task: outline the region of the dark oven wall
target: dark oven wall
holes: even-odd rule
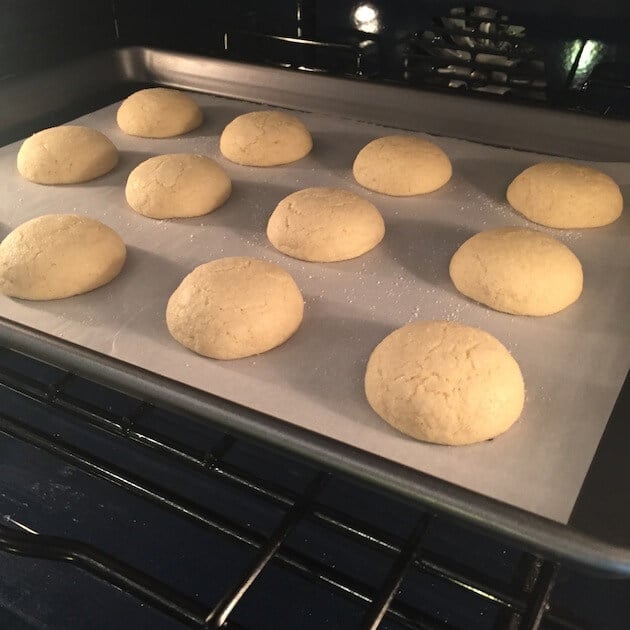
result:
[[[0,5],[0,80],[6,79],[57,64],[88,53],[117,45],[113,3],[109,0],[4,0]]]
[[[468,96],[509,99],[610,115],[627,116],[630,111],[630,48],[626,35],[630,21],[630,4],[612,0],[569,2],[565,0],[507,1],[370,0],[301,0],[250,1],[184,0],[57,0],[12,0],[5,2],[0,23],[0,79],[27,72],[111,46],[142,45],[276,65],[312,72],[324,72],[370,80],[403,83],[419,88],[455,91]]]
[[[169,1],[120,2],[116,9],[120,39],[125,44],[140,43],[318,72],[322,71],[370,80],[400,82],[421,88],[455,90],[463,94],[493,98],[506,98],[615,115],[626,113],[625,78],[619,63],[630,56],[623,45],[630,8],[612,0],[600,3],[555,1],[470,3],[456,0],[442,1],[381,0],[365,1],[283,0],[272,2],[204,2],[189,0],[177,3],[176,11]],[[612,91],[611,83],[621,87]]]

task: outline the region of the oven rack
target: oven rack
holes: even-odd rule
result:
[[[8,512],[4,492],[0,501],[4,516],[0,531],[0,551],[71,563],[189,627],[255,628],[288,627],[277,620],[285,594],[280,588],[268,592],[269,606],[252,625],[250,591],[271,572],[281,571],[324,591],[323,600],[343,598],[354,607],[353,628],[450,628],[465,627],[530,629],[583,627],[549,599],[558,577],[559,565],[467,529],[453,519],[442,517],[359,485],[325,469],[317,468],[212,428],[195,418],[178,416],[7,349],[0,350],[0,434],[49,455],[68,467],[107,482],[157,508],[161,518],[175,517],[250,552],[249,559],[236,578],[222,585],[221,595],[210,602],[201,602],[204,584],[197,584],[195,595],[175,588],[163,579],[99,547],[83,530],[52,533],[29,520],[29,509]],[[122,446],[176,477],[183,471],[207,488],[205,501],[193,500],[166,484],[120,461],[116,452]],[[232,517],[211,503],[218,484],[279,514],[272,528]],[[476,625],[451,619],[453,611],[436,609],[434,590],[447,589],[455,607],[466,608]],[[317,529],[329,551],[314,551],[308,541],[295,534],[306,526]],[[318,627],[311,610],[299,623],[303,628]],[[85,447],[85,436],[98,438],[101,448]],[[353,561],[344,565],[345,547],[353,549]],[[373,556],[381,558],[374,568],[364,560]],[[378,505],[367,517],[361,505]],[[351,566],[360,557],[361,577]]]

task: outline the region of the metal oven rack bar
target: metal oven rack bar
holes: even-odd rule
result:
[[[78,376],[60,370],[54,383],[50,385],[28,374],[35,361],[21,357],[15,370],[15,352],[0,349],[0,395],[17,395],[32,408],[50,408],[70,425],[80,425],[105,436],[113,442],[126,442],[169,468],[184,466],[210,482],[219,479],[263,502],[279,507],[284,515],[268,536],[223,515],[221,511],[191,501],[156,482],[112,461],[113,457],[96,456],[58,434],[33,427],[30,419],[0,412],[0,433],[50,454],[69,465],[126,490],[170,513],[254,550],[251,563],[212,608],[206,608],[188,594],[176,590],[148,574],[92,546],[76,540],[32,533],[29,527],[9,518],[0,528],[0,549],[17,554],[70,562],[191,627],[241,628],[235,611],[259,576],[273,563],[359,604],[362,612],[356,628],[377,628],[382,621],[394,621],[397,628],[452,628],[427,611],[427,602],[420,598],[412,604],[397,597],[402,583],[412,574],[422,574],[464,590],[496,609],[495,627],[535,629],[544,621],[544,628],[578,628],[562,613],[549,608],[549,600],[556,578],[559,565],[523,551],[515,556],[516,572],[509,582],[486,573],[483,568],[471,568],[426,542],[431,532],[445,526],[448,521],[430,512],[413,508],[415,524],[404,538],[320,500],[323,490],[342,481],[330,470],[304,468],[305,485],[298,493],[228,462],[230,454],[240,442],[232,436],[223,433],[208,452],[193,446],[183,430],[181,441],[150,427],[153,406],[139,400],[127,400],[132,411],[124,417],[76,395]],[[391,566],[377,589],[342,571],[286,544],[291,533],[307,519],[359,546],[386,554]],[[477,545],[482,538],[455,525],[459,535],[471,536]],[[293,468],[305,465],[283,458],[276,465]],[[494,543],[494,553],[503,551],[501,543]],[[263,456],[277,460],[277,453],[268,452]],[[174,417],[170,420],[179,427],[182,419]],[[363,489],[355,486],[353,492],[361,493]]]

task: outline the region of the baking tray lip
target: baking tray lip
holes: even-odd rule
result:
[[[475,528],[490,532],[554,559],[568,561],[577,567],[611,576],[630,577],[630,548],[611,544],[573,528],[483,495],[316,433],[113,358],[0,317],[0,344],[12,349],[86,376],[104,385],[180,413],[186,413],[199,422],[211,422],[230,433],[236,433],[342,473],[387,490],[434,511],[464,520]]]
[[[478,98],[466,99],[467,118],[475,116],[475,125],[468,125],[461,115],[462,95],[414,89],[403,86],[315,74],[145,47],[136,46],[113,48],[80,58],[39,73],[0,81],[0,122],[0,146],[25,135],[3,138],[6,128],[17,130],[55,108],[61,109],[71,97],[80,101],[88,90],[100,94],[115,87],[135,85],[165,85],[230,98],[316,113],[326,113],[371,123],[457,138],[494,146],[552,155],[559,140],[563,143],[565,157],[597,161],[627,161],[627,147],[630,143],[630,125],[627,121],[545,108],[533,104],[509,103]],[[45,86],[47,99],[36,98],[38,86]],[[15,107],[19,94],[30,96]],[[537,116],[539,125],[532,129],[531,116]],[[511,115],[503,116],[507,106]]]
[[[519,542],[553,557],[609,574],[630,576],[630,548],[615,545],[571,526],[563,525],[428,475],[206,393],[10,321],[0,317],[0,341],[13,348],[81,373],[113,387],[184,412],[305,457],[391,491],[436,510],[462,518],[473,525]],[[329,102],[322,96],[312,109],[304,105],[304,91],[313,80],[330,95],[344,94],[343,116],[353,117],[348,103],[365,89],[379,94],[361,120],[389,125],[386,94],[406,95],[427,114],[461,105],[461,98],[329,77],[308,77],[278,69],[143,48],[114,49],[84,58],[47,72],[0,86],[0,111],[0,121],[16,122],[3,115],[11,110],[22,121],[34,119],[90,90],[95,93],[106,88],[144,84],[170,85],[230,97],[325,113],[334,113],[336,102]],[[602,147],[612,143],[616,148],[608,159],[623,159],[614,151],[624,149],[630,139],[630,123],[587,118],[595,126],[589,135],[597,137],[593,144],[581,141],[574,146],[574,157],[607,159],[601,153]],[[66,78],[67,93],[54,93],[52,100],[39,99],[18,110],[15,99],[44,82],[50,85]],[[561,120],[570,131],[577,123],[584,124],[585,118],[576,114],[542,111],[558,130]],[[407,118],[403,127],[437,133],[449,122],[445,118],[437,128]],[[510,104],[510,120],[514,120],[513,112],[530,115],[541,111]],[[205,85],[194,83],[195,73],[203,69],[209,73]],[[474,107],[506,109],[504,104],[476,101]],[[261,82],[276,95],[273,99],[261,98]],[[544,153],[544,147],[529,143],[523,148]],[[95,69],[102,71],[105,85],[97,80]],[[222,79],[221,74],[231,76],[229,81]],[[353,94],[344,93],[350,85]],[[169,59],[173,67],[169,74]]]

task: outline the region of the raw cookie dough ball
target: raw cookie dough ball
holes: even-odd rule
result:
[[[239,116],[227,125],[220,138],[220,150],[227,159],[241,165],[265,167],[287,164],[305,157],[312,150],[312,139],[310,133],[301,121],[292,115],[278,111],[256,111]]]
[[[69,184],[85,182],[96,178],[112,170],[118,162],[118,151],[112,142],[100,132],[91,128],[73,125],[65,125],[46,129],[34,134],[23,142],[17,157],[17,167],[20,174],[29,181],[42,184]]]
[[[438,321],[417,321],[394,331],[375,348],[368,362],[365,378],[365,390],[368,401],[377,414],[396,429],[419,440],[448,445],[464,445],[490,439],[504,432],[518,419],[524,404],[524,385],[520,368],[508,351],[498,340],[485,331],[452,322]]]
[[[231,195],[231,181],[223,169],[213,160],[205,156],[192,154],[168,154],[153,157],[141,163],[129,175],[125,191],[127,202],[135,211],[145,216],[158,219],[194,217],[206,214],[221,206]]]
[[[527,168],[514,179],[507,189],[507,200],[513,208],[530,220],[539,224],[556,228],[586,228],[602,226],[614,222],[621,214],[623,206],[623,199],[618,185],[607,175],[595,169],[585,166],[563,162],[543,162]]]
[[[379,138],[369,143],[358,153],[353,166],[353,173],[357,182],[364,187],[377,192],[394,196],[409,196],[427,193],[437,190],[450,180],[452,173],[452,167],[449,159],[442,149],[429,141],[413,136],[396,135]]]
[[[301,260],[320,262],[332,262],[350,259],[362,255],[376,246],[383,239],[385,228],[382,217],[374,205],[353,192],[341,189],[320,187],[305,189],[291,194],[280,202],[270,217],[267,228],[267,236],[276,249],[288,255]]]
[[[188,95],[177,90],[162,88],[150,88],[138,91],[126,98],[119,107],[117,114],[117,122],[121,130],[129,135],[150,138],[166,138],[184,134],[200,126],[203,119],[201,110],[195,101]]]
[[[253,258],[241,257],[232,257],[215,260],[200,266],[187,275],[168,301],[166,319],[169,332],[179,343],[200,354],[216,359],[236,359],[264,352],[282,344],[294,334],[302,321],[304,304],[300,290],[290,275],[279,266]]]
[[[570,249],[553,237],[536,230],[509,227],[489,230],[476,234],[465,242],[452,257],[449,270],[451,278],[456,288],[466,296],[499,311],[519,315],[546,316],[560,311],[579,299],[583,286],[583,274],[580,262]]]
[[[39,217],[26,222],[15,229],[0,243],[0,292],[10,296],[32,300],[47,300],[64,298],[87,292],[106,284],[115,278],[123,267],[126,256],[126,249],[122,240],[114,230],[96,220],[74,215],[54,214]]]

